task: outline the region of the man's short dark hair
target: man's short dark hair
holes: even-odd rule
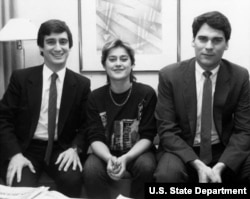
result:
[[[230,38],[231,34],[231,26],[229,21],[227,17],[221,13],[217,11],[211,11],[213,12],[208,12],[198,16],[194,19],[192,27],[193,31],[193,38],[195,38],[202,25],[206,23],[207,24],[211,27],[215,29],[223,31],[226,40],[227,42]]]
[[[69,44],[70,49],[73,45],[72,33],[71,32],[69,28],[65,22],[60,20],[54,19],[51,20],[45,21],[46,22],[42,23],[39,29],[38,33],[37,42],[38,46],[43,48],[44,46],[44,39],[46,35],[50,35],[52,33],[61,33],[66,32],[68,36]]]

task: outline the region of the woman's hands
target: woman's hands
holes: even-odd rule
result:
[[[118,158],[114,156],[111,156],[108,161],[107,166],[107,172],[111,179],[118,181],[119,180],[123,177],[126,171],[127,160],[126,155],[124,155]]]

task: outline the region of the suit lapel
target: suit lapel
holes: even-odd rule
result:
[[[63,124],[64,125],[70,111],[75,98],[76,92],[76,84],[75,78],[72,72],[70,72],[67,68],[66,71],[65,78],[64,80],[62,96],[61,101],[59,116],[58,123],[58,134],[59,136],[63,128]]]
[[[42,74],[43,67],[41,66],[37,68],[28,79],[28,83],[27,88],[28,97],[30,109],[32,121],[31,126],[31,130],[30,128],[31,134],[30,133],[31,137],[35,131],[38,121],[40,113],[41,104],[42,94],[42,87],[43,83]]]
[[[222,119],[222,110],[225,104],[226,100],[227,99],[230,87],[229,83],[230,75],[228,70],[227,67],[223,61],[222,61],[220,65],[220,69],[219,69],[217,77],[215,90],[214,97],[214,103],[213,107],[214,109],[213,113],[215,125],[218,133],[221,133],[222,131],[221,127],[223,126],[221,125]]]
[[[197,102],[196,87],[195,68],[195,59],[192,59],[188,64],[183,71],[183,86],[184,90],[183,91],[183,95],[186,111],[186,112],[188,116],[190,128],[193,135],[195,135],[197,118]]]

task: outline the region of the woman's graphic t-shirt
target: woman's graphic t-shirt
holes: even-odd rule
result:
[[[136,142],[140,139],[144,138],[152,140],[156,134],[156,125],[154,115],[154,111],[156,103],[156,95],[153,89],[146,85],[139,83],[134,82],[132,88],[131,95],[126,104],[122,106],[118,106],[113,103],[110,97],[109,92],[109,85],[104,86],[92,92],[89,98],[87,110],[88,112],[88,123],[89,127],[88,134],[88,138],[91,143],[95,141],[101,141],[107,144],[111,151],[116,151],[124,153],[130,150]]]

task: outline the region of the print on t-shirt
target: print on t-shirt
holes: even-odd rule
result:
[[[143,109],[145,101],[146,100],[142,100],[138,105],[137,115],[135,119],[129,119],[115,120],[113,123],[113,131],[111,137],[110,145],[110,149],[116,151],[126,151],[130,150],[133,146],[139,139],[139,127],[140,121],[142,117]],[[105,112],[99,113],[104,129],[107,125],[107,112]]]
[[[111,150],[118,151],[126,151],[130,149],[137,141],[139,138],[138,129],[139,121],[135,119],[134,120],[130,119],[125,119],[118,121],[114,121],[114,124],[113,133],[111,137]]]

